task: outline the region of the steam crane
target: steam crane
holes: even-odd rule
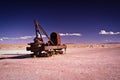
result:
[[[30,47],[26,47],[26,50],[29,51],[34,52],[30,55],[36,57],[45,57],[52,56],[54,54],[59,54],[57,53],[62,54],[63,54],[63,50],[66,50],[67,46],[65,44],[61,44],[61,41],[59,33],[55,32],[53,32],[50,34],[50,38],[45,31],[41,26],[35,19],[34,22],[36,35],[34,39],[34,42],[30,43],[27,44],[31,46]],[[43,34],[48,38],[48,42],[45,43],[43,40],[42,35]]]

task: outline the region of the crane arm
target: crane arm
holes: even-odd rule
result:
[[[37,37],[39,32],[41,39],[42,37],[42,36],[40,32],[41,30],[43,33],[48,39],[52,44],[53,46],[54,44],[49,37],[45,31],[41,26],[35,19],[34,21],[36,33],[36,35]]]

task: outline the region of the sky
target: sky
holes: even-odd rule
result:
[[[60,33],[62,42],[65,43],[97,43],[116,42],[120,42],[120,1],[118,0],[105,0],[78,0],[1,0],[0,3],[0,43],[27,43],[32,42],[35,35],[34,22],[35,18],[44,29],[47,33],[49,36],[51,32],[56,32]],[[47,41],[46,37],[45,39],[44,37],[45,41]]]

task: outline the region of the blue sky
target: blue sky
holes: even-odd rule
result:
[[[31,1],[25,0],[4,0],[0,2],[0,43],[27,43],[31,41],[34,37],[35,33],[33,20],[37,18],[38,21],[48,34],[49,35],[52,31],[58,32],[62,34],[65,36],[61,35],[61,36],[63,43],[96,43],[115,42],[120,42],[120,1],[116,0],[111,1],[99,0],[90,0],[92,1],[86,0],[81,1],[77,0],[30,0]],[[78,35],[67,35],[69,34],[80,34]]]

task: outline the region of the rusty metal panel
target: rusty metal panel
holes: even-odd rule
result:
[[[58,49],[66,49],[68,47],[65,45],[62,45],[58,46],[45,46],[45,50],[49,50]]]
[[[54,44],[55,45],[60,45],[61,43],[61,41],[59,33],[55,32],[53,32],[50,34],[50,38]]]

